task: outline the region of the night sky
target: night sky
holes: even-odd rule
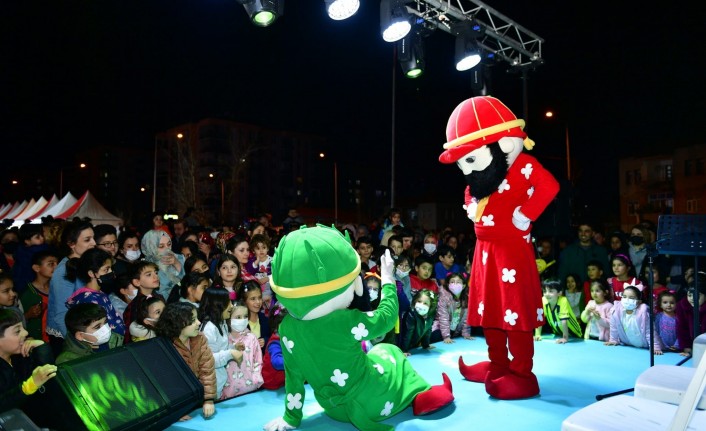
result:
[[[151,147],[155,133],[179,124],[207,117],[225,117],[270,128],[319,134],[341,143],[337,158],[351,158],[370,168],[371,174],[387,178],[390,163],[392,74],[396,74],[396,137],[398,181],[406,191],[417,187],[421,178],[460,196],[464,183],[456,167],[438,164],[447,118],[457,104],[472,95],[469,72],[456,72],[453,65],[453,37],[438,30],[426,39],[427,73],[417,80],[407,80],[393,61],[393,47],[380,38],[378,1],[364,0],[356,16],[337,23],[326,16],[323,0],[287,0],[284,16],[269,28],[251,26],[241,5],[232,0],[53,1],[5,1],[0,16],[1,93],[0,122],[4,165],[14,158],[29,169],[50,167],[72,160],[71,153],[95,144]],[[702,61],[705,29],[695,8],[683,2],[656,7],[634,1],[605,6],[592,2],[487,0],[487,4],[545,39],[543,49],[544,65],[529,73],[527,131],[537,142],[536,155],[560,177],[565,177],[564,125],[569,125],[577,194],[587,205],[617,207],[617,158],[652,154],[678,145],[704,143],[699,129],[706,111]],[[518,116],[522,116],[522,80],[502,62],[491,66],[490,94],[503,100]],[[553,124],[541,116],[547,108],[560,113]]]

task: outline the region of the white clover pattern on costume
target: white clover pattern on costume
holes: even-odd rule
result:
[[[500,185],[498,187],[498,193],[500,194],[504,192],[505,190],[509,190],[510,189],[510,185],[507,180],[508,179],[504,179]]]
[[[381,375],[384,374],[384,369],[381,364],[375,363],[373,366]]]
[[[515,326],[517,320],[519,316],[516,312],[513,312],[509,309],[505,311],[504,321],[508,323],[512,326]]]
[[[524,175],[526,179],[530,179],[529,178],[533,171],[533,167],[531,163],[527,163],[521,170],[520,172]]]
[[[374,312],[370,311],[365,314],[369,317],[374,317]]]
[[[349,374],[341,371],[340,369],[335,369],[330,379],[332,382],[337,384],[341,387],[344,387],[346,385],[346,381],[349,377]]]
[[[380,415],[383,416],[388,416],[391,414],[392,410],[394,407],[394,403],[387,401],[384,408],[381,412]]]
[[[387,357],[389,358],[390,362],[394,365],[396,365],[396,359],[392,356]]]
[[[503,268],[502,271],[502,278],[501,278],[503,282],[515,283],[516,279],[515,280],[516,271],[515,269]]]
[[[290,354],[294,353],[293,352],[294,343],[291,339],[290,341],[285,335],[283,338],[282,336],[282,343]]]
[[[534,187],[532,187],[534,186],[530,187],[527,191],[528,196],[531,197],[533,195],[534,191]]]
[[[369,331],[368,331],[363,323],[359,323],[357,326],[352,328],[351,332],[354,336],[355,341],[360,341],[369,334]]]
[[[544,312],[543,308],[539,308],[535,311],[537,311],[537,321],[541,321],[540,322],[544,320],[543,316],[543,312]]]
[[[302,397],[302,394],[298,393],[294,394],[287,394],[287,407],[289,410],[300,409],[302,408],[303,404],[301,401]]]
[[[531,234],[528,234],[523,236],[523,240],[524,238],[528,244],[531,240]]]
[[[477,309],[478,314],[482,316],[484,311],[484,303],[481,301],[478,306],[478,311]]]
[[[481,217],[481,221],[484,226],[494,226],[495,224],[494,219],[493,221],[494,217],[492,214],[487,214],[489,215],[484,215]]]
[[[482,264],[485,265],[486,265],[488,257],[488,253],[487,251],[483,251],[482,254]]]

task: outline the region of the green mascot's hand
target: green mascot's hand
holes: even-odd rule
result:
[[[382,255],[380,260],[381,274],[381,279],[382,285],[389,284],[395,285],[394,275],[394,261],[390,254],[389,248],[388,250],[386,250],[384,255]]]

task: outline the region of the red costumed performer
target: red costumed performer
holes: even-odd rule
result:
[[[499,399],[515,399],[531,397],[539,394],[539,385],[533,371],[533,330],[544,323],[541,288],[531,238],[531,222],[537,218],[557,194],[559,187],[553,176],[532,157],[522,152],[523,146],[529,149],[534,145],[523,130],[525,122],[518,118],[499,100],[488,96],[480,96],[463,101],[452,113],[446,128],[447,142],[439,159],[443,163],[456,163],[463,172],[468,186],[465,191],[465,207],[468,217],[474,222],[477,240],[470,278],[468,324],[482,327],[488,347],[489,360],[468,366],[459,358],[460,372],[467,380],[484,383],[488,394]]]

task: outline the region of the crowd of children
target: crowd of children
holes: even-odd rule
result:
[[[0,274],[0,408],[21,407],[32,413],[41,397],[37,389],[56,374],[56,365],[119,346],[160,336],[168,338],[204,386],[203,416],[214,415],[216,402],[261,389],[278,389],[284,385],[284,366],[278,328],[287,312],[270,288],[271,260],[280,233],[261,224],[249,232],[186,229],[184,222],[174,226],[175,235],[164,222],[141,235],[128,229],[120,233],[105,225],[94,226],[82,219],[63,224],[56,242],[47,242],[40,228],[23,226],[15,235],[22,244],[15,249],[14,265]],[[685,267],[681,274],[663,266],[653,268],[652,280],[643,255],[638,274],[630,256],[645,254],[644,247],[624,247],[628,239],[606,252],[607,259],[588,259],[581,272],[562,271],[562,258],[550,254],[552,242],[544,238],[541,258],[553,268],[542,274],[544,327],[536,328],[535,340],[540,341],[551,333],[556,344],[590,338],[611,345],[626,345],[647,349],[653,340],[655,353],[674,352],[690,355],[693,337],[706,331],[706,277]],[[364,295],[355,299],[350,307],[366,311],[375,310],[380,301],[381,284],[377,259],[389,248],[394,260],[394,273],[399,309],[397,323],[387,334],[360,345],[366,352],[379,342],[394,343],[407,355],[434,348],[434,342],[453,343],[460,339],[472,340],[481,330],[467,326],[470,258],[473,254],[473,242],[448,230],[424,233],[404,226],[399,211],[392,211],[384,228],[373,231],[364,226],[347,225],[343,230],[360,256]],[[699,310],[700,328],[694,328],[694,308]],[[654,310],[649,309],[649,291],[653,292]],[[587,231],[585,225],[580,232],[582,243]],[[0,233],[12,239],[12,230]],[[650,319],[654,319],[654,332],[650,333]]]

